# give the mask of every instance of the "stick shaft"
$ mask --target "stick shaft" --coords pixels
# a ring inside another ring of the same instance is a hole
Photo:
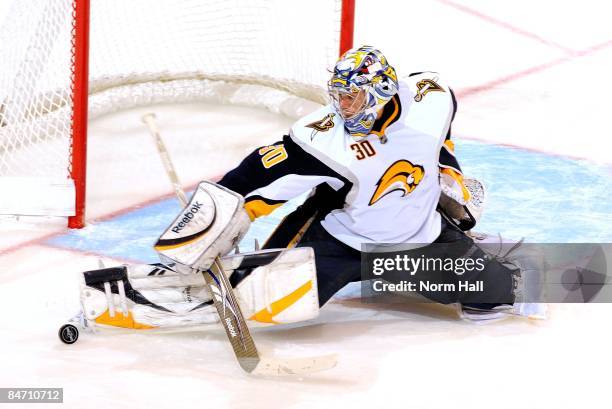
[[[155,141],[156,146],[166,172],[172,184],[176,194],[183,207],[184,207],[188,204],[188,200],[180,182],[167,148],[162,138],[156,123],[154,114],[150,113],[143,116],[142,120],[147,126]]]
[[[200,271],[203,275],[211,296],[236,357],[242,369],[250,373],[257,367],[261,359],[240,308],[230,282],[222,266],[220,259],[216,257],[209,271]],[[148,127],[156,143],[157,149],[167,174],[174,188],[176,194],[183,207],[187,207],[188,201],[175,170],[168,151],[164,143],[156,123],[154,114],[150,113],[143,116],[142,120]]]

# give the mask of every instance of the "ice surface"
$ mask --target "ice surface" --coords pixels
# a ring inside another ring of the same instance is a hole
[[[83,338],[74,346],[65,346],[55,337],[58,326],[78,308],[76,279],[79,271],[97,268],[99,257],[108,265],[131,261],[154,261],[149,247],[178,209],[154,147],[139,118],[145,112],[154,110],[184,186],[192,186],[203,178],[214,178],[234,166],[253,147],[278,140],[290,124],[288,119],[252,109],[192,104],[137,109],[106,116],[91,124],[88,197],[90,228],[69,234],[54,224],[39,227],[28,221],[0,220],[0,340],[0,386],[64,387],[65,407],[161,408],[178,407],[255,408],[577,408],[607,408],[611,342],[610,305],[553,305],[549,321],[537,322],[516,319],[479,327],[458,320],[452,308],[432,305],[385,306],[360,303],[356,286],[347,287],[321,311],[321,317],[309,325],[254,331],[261,351],[286,356],[304,356],[340,352],[340,363],[335,369],[309,377],[278,380],[251,378],[240,371],[222,331],[173,334],[102,334]],[[436,70],[448,78],[459,96],[459,110],[453,130],[458,138],[457,151],[465,172],[484,180],[490,194],[480,229],[514,238],[525,236],[529,241],[560,242],[611,241],[612,223],[610,197],[612,175],[608,115],[612,42],[608,4],[592,0],[562,3],[549,1],[487,2],[483,0],[377,2],[357,1],[356,43],[369,43],[381,48],[400,72]],[[254,236],[264,238],[281,215],[277,214],[259,221],[242,247],[247,250]],[[517,145],[528,149],[504,147],[500,144]]]

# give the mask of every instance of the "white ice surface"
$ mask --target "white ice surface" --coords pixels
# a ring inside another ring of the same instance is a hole
[[[449,308],[433,306],[386,307],[361,304],[350,291],[324,308],[317,322],[310,326],[255,332],[260,350],[286,356],[340,353],[340,365],[327,372],[300,379],[254,379],[240,372],[222,331],[156,335],[108,335],[85,337],[72,347],[60,344],[55,334],[60,323],[77,309],[76,273],[98,267],[98,256],[42,246],[39,239],[60,229],[57,224],[38,225],[2,219],[0,241],[0,386],[64,387],[65,407],[160,408],[180,407],[261,408],[605,408],[609,407],[610,327],[611,305],[553,305],[551,319],[545,322],[513,320],[479,327],[458,320]],[[455,2],[563,47],[555,47],[440,1],[390,1],[357,0],[356,42],[377,45],[401,73],[433,69],[445,74],[457,92],[460,106],[454,130],[458,135],[579,157],[610,165],[610,130],[608,120],[612,42],[609,3],[592,0],[577,2],[527,1],[499,3],[480,0]],[[193,105],[152,108],[158,114],[161,128],[185,186],[219,175],[236,164],[250,148],[278,139],[291,123],[288,119],[264,112],[235,107]],[[171,193],[153,146],[138,117],[150,108],[121,112],[91,123],[89,149],[88,219],[103,218]],[[497,84],[474,94],[472,88],[499,80]],[[599,51],[578,53],[607,42]],[[531,73],[512,75],[548,65]],[[104,259],[109,264],[124,261]]]

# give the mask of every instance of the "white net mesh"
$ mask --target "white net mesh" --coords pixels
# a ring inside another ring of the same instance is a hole
[[[58,116],[49,121],[38,120],[63,107],[71,107],[69,95],[71,75],[71,21],[63,16],[72,14],[72,4],[70,0],[15,2],[0,31],[0,63],[2,68],[0,78],[0,176],[68,176],[71,115]]]
[[[298,117],[311,108],[305,101],[325,103],[325,83],[338,53],[340,26],[340,0],[214,0],[91,0],[90,35],[89,119],[108,112],[145,104],[202,100],[248,105],[260,105],[276,112]],[[34,177],[57,181],[69,181],[72,102],[71,97],[71,67],[74,0],[15,0],[0,28],[0,172],[0,178]]]

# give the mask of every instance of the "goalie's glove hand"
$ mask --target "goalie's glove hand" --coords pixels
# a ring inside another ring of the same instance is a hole
[[[441,169],[440,178],[440,183],[441,189],[444,194],[463,206],[467,205],[470,200],[471,196],[469,191],[464,184],[462,175],[448,168]]]

